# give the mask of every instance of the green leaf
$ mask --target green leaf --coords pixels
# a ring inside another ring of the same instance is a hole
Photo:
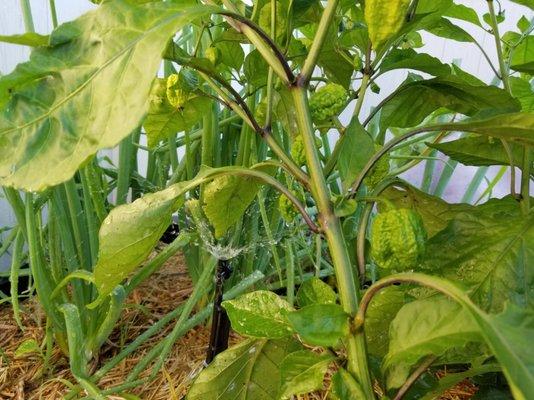
[[[521,103],[522,111],[534,111],[534,91],[530,83],[525,79],[517,77],[510,77],[509,79],[512,92],[514,97],[518,99]]]
[[[43,46],[47,46],[49,41],[49,35],[43,35],[33,32],[27,32],[27,33],[8,36],[6,35],[0,35],[0,42],[2,42],[21,45],[33,47]]]
[[[330,396],[334,400],[367,400],[367,398],[361,387],[351,374],[343,368],[339,368],[332,378],[332,382]]]
[[[529,340],[534,334],[534,314],[532,309],[521,309],[511,304],[502,314],[496,316],[487,314],[476,306],[463,291],[449,281],[436,277],[414,273],[405,273],[390,276],[376,283],[375,285],[383,285],[385,280],[392,282],[400,281],[420,284],[435,289],[449,296],[460,304],[471,314],[473,321],[478,324],[480,333],[501,365],[515,399],[527,400],[534,391],[534,363],[533,348]]]
[[[368,29],[370,38],[374,48],[377,49],[384,43],[394,36],[401,28],[405,20],[410,4],[410,0],[368,0],[365,2],[364,15]]]
[[[353,30],[344,30],[341,34],[339,42],[342,45],[348,48],[355,46],[359,49],[361,53],[365,53],[370,45],[370,42],[367,29],[363,26],[356,25]]]
[[[477,12],[472,8],[462,4],[453,4],[445,11],[444,16],[452,18],[461,20],[472,23],[480,27],[483,27],[478,16]]]
[[[450,75],[426,80],[421,80],[405,83],[386,101],[382,109],[380,124],[382,130],[392,127],[409,127],[416,126],[432,113],[440,108],[444,108],[468,116],[472,116],[484,110],[499,110],[511,112],[520,110],[520,103],[511,97],[507,92],[494,86],[476,85],[457,76]]]
[[[357,118],[353,118],[351,122],[347,127],[342,137],[336,145],[341,147],[338,157],[337,164],[344,187],[349,187],[361,171],[369,159],[374,155],[375,149],[373,140],[360,123]]]
[[[506,300],[525,306],[534,293],[534,274],[531,267],[534,262],[534,213],[526,216],[520,212],[520,208],[515,199],[508,197],[503,199],[493,199],[482,205],[474,208],[469,212],[458,214],[446,228],[427,242],[427,253],[423,267],[437,271],[445,277],[470,285],[470,297],[484,310],[501,311]]]
[[[10,74],[0,79],[0,153],[4,155],[0,160],[0,184],[33,191],[38,191],[68,180],[86,159],[100,149],[114,146],[135,129],[148,109],[149,93],[155,75],[159,68],[163,50],[174,33],[195,18],[211,13],[215,8],[165,2],[154,2],[139,4],[126,0],[104,2],[100,7],[58,28],[50,37],[50,47],[42,47],[34,50],[29,61],[20,65]]]
[[[516,25],[522,34],[523,33],[527,32],[529,29],[531,24],[529,20],[523,15],[518,21]]]
[[[314,346],[337,346],[342,338],[349,334],[349,316],[338,304],[316,304],[304,307],[287,315],[292,327],[305,343]]]
[[[267,63],[263,57],[258,50],[252,50],[245,58],[244,63],[243,72],[247,80],[247,83],[253,86],[260,87],[266,85],[267,81],[268,67]]]
[[[443,64],[440,60],[425,53],[418,53],[412,49],[393,49],[383,60],[380,66],[380,74],[397,69],[409,69],[421,71],[435,76],[448,75],[451,73],[451,68],[447,64]]]
[[[101,298],[108,295],[119,284],[138,266],[147,258],[162,235],[171,223],[171,215],[181,204],[179,197],[185,190],[186,185],[176,184],[162,191],[146,195],[129,204],[122,205],[113,209],[103,222],[99,232],[99,245],[98,262],[94,269],[95,282]]]
[[[14,357],[17,358],[21,358],[29,354],[37,353],[38,354],[42,354],[42,351],[39,345],[36,340],[32,338],[33,339],[28,339],[23,341],[17,348],[14,353]]]
[[[513,2],[518,4],[523,5],[530,8],[530,9],[534,10],[534,0],[510,0]]]
[[[337,295],[330,286],[318,278],[314,277],[304,282],[300,287],[296,295],[296,299],[299,306],[303,307],[314,304],[335,304],[337,299]]]
[[[167,139],[169,135],[178,132],[190,130],[201,120],[206,110],[210,108],[211,99],[203,96],[194,95],[181,107],[174,107],[168,102],[166,91],[166,79],[156,79],[154,88],[151,95],[151,100],[147,116],[143,123],[146,133],[148,146],[152,148],[156,146],[161,140]]]
[[[339,39],[337,33],[337,27],[334,25],[329,28],[324,44],[321,49],[317,63],[322,68],[323,68],[327,76],[332,83],[337,83],[347,88],[351,82],[352,75],[354,71],[354,66],[352,62],[352,56],[345,50],[339,46]]]
[[[234,225],[242,217],[246,210],[253,201],[260,187],[260,183],[255,179],[251,177],[229,176],[223,176],[214,180],[205,186],[202,207],[206,216],[215,229],[215,238],[222,238],[230,227]]]
[[[523,39],[523,40],[513,51],[510,66],[510,68],[516,71],[525,73],[534,74],[534,35],[530,35]]]
[[[457,41],[462,42],[466,42],[470,43],[475,42],[475,39],[466,31],[445,18],[441,18],[440,20],[433,25],[427,29],[428,32],[437,36],[440,37]]]
[[[99,291],[99,297],[90,307],[95,307],[120,283],[137,267],[145,260],[154,248],[163,233],[171,222],[171,214],[183,203],[182,195],[201,184],[221,175],[242,173],[246,172],[244,168],[236,167],[226,167],[217,169],[203,168],[194,179],[174,184],[159,192],[148,194],[130,204],[121,205],[113,209],[103,222],[99,232],[99,243],[98,262],[94,269],[95,283]]]
[[[451,124],[435,125],[436,130],[446,129],[447,130],[453,130],[476,133],[495,137],[513,141],[521,144],[530,145],[534,145],[534,112],[522,113],[511,113],[485,117],[481,116],[464,120],[460,122]]]
[[[58,307],[64,315],[68,342],[70,368],[73,375],[77,378],[87,378],[87,368],[90,355],[87,351],[86,342],[86,335],[82,328],[82,324],[78,308],[73,304],[65,303]]]
[[[318,354],[308,350],[301,350],[296,352],[292,353],[285,357],[280,367],[281,371],[281,384],[280,399],[288,399],[293,395],[304,394],[323,388],[323,381],[329,365],[333,360],[333,356],[326,353]]]
[[[215,46],[220,52],[221,62],[227,66],[236,70],[239,71],[244,61],[244,54],[243,50],[241,46],[238,42],[232,41],[220,41],[215,44]]]
[[[480,166],[503,165],[509,165],[510,161],[506,152],[500,140],[490,139],[486,137],[478,136],[471,136],[443,143],[427,143],[427,146],[438,150],[453,159],[465,165]],[[514,165],[518,167],[522,166],[523,147],[515,144],[510,144],[513,157]]]
[[[269,291],[259,290],[243,295],[236,299],[225,301],[222,304],[225,309],[232,324],[232,328],[237,332],[244,335],[254,337],[276,339],[292,335],[292,330],[287,315],[293,309],[289,303],[282,299],[274,293]]]
[[[300,349],[300,345],[292,339],[274,340],[249,339],[219,354],[209,366],[200,373],[193,383],[187,395],[186,400],[277,400],[280,387],[280,365],[286,356],[292,352]]]
[[[403,384],[406,379],[411,367],[417,363],[425,356],[432,355],[440,357],[453,348],[463,347],[469,343],[483,341],[479,333],[479,328],[468,311],[459,304],[443,296],[433,296],[428,298],[411,302],[401,308],[391,323],[389,333],[390,340],[389,345],[389,350],[383,361],[382,369],[388,372],[388,387],[398,387]]]
[[[293,106],[293,98],[291,93],[289,89],[283,84],[279,89],[273,91],[273,112],[277,119],[281,122],[282,126],[287,133],[291,133],[298,132],[297,119],[295,108]]]
[[[402,287],[392,286],[381,291],[374,296],[367,311],[365,323],[365,330],[367,347],[370,354],[382,357],[387,353],[389,341],[389,327],[392,321],[395,317],[400,309],[406,304],[408,297]]]
[[[509,383],[515,399],[527,399],[534,391],[534,350],[530,340],[534,334],[534,313],[532,308],[525,309],[509,304],[501,314],[495,315],[482,315],[478,317],[480,328],[488,344],[502,366]]]

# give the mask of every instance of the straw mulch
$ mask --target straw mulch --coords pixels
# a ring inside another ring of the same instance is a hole
[[[49,370],[44,369],[42,357],[34,353],[18,358],[14,358],[14,353],[21,343],[31,338],[42,344],[44,336],[44,315],[37,302],[33,300],[24,302],[21,318],[25,329],[22,333],[13,318],[11,308],[5,304],[0,310],[0,400],[52,400],[61,399],[69,391],[67,384],[75,381],[69,371],[68,361],[58,349],[54,350]],[[191,291],[191,283],[181,256],[177,255],[169,260],[163,268],[132,293],[118,325],[103,348],[95,365],[95,369],[120,351],[123,346],[131,341],[152,324],[185,300]],[[202,367],[209,338],[209,327],[201,326],[191,331],[176,343],[164,367],[153,381],[130,391],[144,400],[178,400],[182,398],[192,380]],[[148,352],[155,344],[169,333],[172,328],[172,324],[147,342],[109,373],[99,384],[99,388],[108,388],[121,383],[142,356]],[[477,389],[466,380],[449,392],[442,400],[465,400],[471,398]],[[325,392],[298,397],[302,400],[315,400],[326,399]],[[118,400],[123,398],[110,396],[110,400]],[[234,335],[231,340],[235,342],[240,339]]]

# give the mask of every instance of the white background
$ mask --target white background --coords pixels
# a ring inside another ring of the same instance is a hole
[[[452,62],[459,59],[463,69],[475,75],[488,83],[494,78],[494,74],[479,51],[474,45],[455,42],[438,38],[427,34],[424,39],[427,44],[423,50],[439,58],[445,62]],[[0,0],[0,35],[6,35],[15,34],[24,32],[23,18],[20,9],[19,0]],[[0,74],[7,74],[20,62],[28,59],[29,51],[26,47],[0,43]],[[450,184],[444,196],[448,201],[458,201],[462,196],[476,169],[468,167],[458,166],[454,173]],[[378,81],[382,91],[379,95],[371,94],[367,97],[361,115],[367,115],[371,106],[377,104],[380,99],[390,93],[405,77],[405,72],[390,72]],[[59,22],[66,22],[95,7],[89,0],[56,0],[56,5]],[[45,34],[49,33],[52,29],[52,20],[50,15],[49,0],[30,0],[36,31]],[[506,12],[506,21],[500,25],[501,31],[514,30],[518,19],[524,14],[529,20],[534,16],[528,8],[517,5],[507,0],[501,0],[502,5]],[[472,34],[485,49],[492,59],[496,60],[495,46],[491,35],[480,29],[468,24],[458,23]],[[0,227],[14,225],[15,221],[5,200],[0,198]],[[481,15],[486,12],[486,1],[480,0],[456,0],[478,10]],[[508,179],[503,179],[493,193],[497,198],[506,195],[509,191]],[[420,181],[422,169],[425,163],[421,163],[419,168],[415,171],[411,172],[407,178],[417,185]],[[0,270],[7,266],[8,260],[5,256],[0,262]],[[487,176],[491,178],[499,168],[491,168]],[[346,123],[350,114],[349,109],[343,117],[342,122]]]

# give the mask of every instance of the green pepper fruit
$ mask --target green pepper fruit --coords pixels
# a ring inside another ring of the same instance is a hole
[[[279,211],[283,219],[288,223],[293,222],[296,217],[299,213],[297,209],[294,205],[285,194],[281,194],[278,200],[278,205]]]
[[[306,155],[302,135],[300,134],[295,137],[291,146],[291,150],[290,152],[293,159],[297,165],[302,166],[306,164]],[[315,137],[315,145],[318,149],[322,147],[322,142],[319,138]]]
[[[330,83],[321,87],[310,96],[310,100],[309,102],[312,118],[317,121],[324,121],[338,115],[345,107],[347,103],[347,92],[340,84]]]
[[[306,157],[304,145],[302,135],[301,136],[300,134],[295,137],[291,146],[291,150],[290,152],[293,159],[297,165],[302,166],[306,164]]]
[[[425,251],[425,244],[427,236],[420,215],[412,209],[400,208],[402,209],[390,209],[377,215],[372,224],[371,247],[371,256],[379,267],[390,270],[405,271],[415,268],[421,261]]]
[[[266,122],[267,112],[267,104],[266,100],[262,100],[259,104],[257,104],[254,114],[256,120],[260,126],[264,126]]]
[[[389,157],[383,155],[371,170],[370,172],[364,180],[364,184],[369,188],[372,189],[384,179],[388,175],[390,168],[390,162]],[[376,151],[380,150],[381,146],[375,144],[375,149]]]
[[[167,79],[166,86],[166,90],[167,98],[170,104],[174,107],[178,108],[182,108],[187,101],[191,97],[191,93],[192,87],[182,74],[171,74]]]
[[[209,47],[205,50],[204,54],[205,58],[207,58],[214,67],[218,64],[220,57],[220,51],[218,48],[214,47]]]

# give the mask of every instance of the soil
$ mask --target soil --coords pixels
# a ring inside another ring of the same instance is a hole
[[[42,356],[37,353],[32,353],[16,358],[15,353],[20,344],[31,338],[42,344],[45,334],[45,317],[37,301],[33,299],[21,303],[21,318],[24,331],[21,330],[14,319],[11,307],[5,303],[0,307],[0,400],[61,400],[75,381],[69,370],[67,358],[55,347],[48,367],[44,366]],[[156,321],[175,308],[189,296],[192,285],[181,255],[177,255],[169,260],[164,267],[133,292],[127,300],[127,305],[116,328],[103,346],[98,358],[94,364],[95,369],[120,352],[124,345],[129,343]],[[176,343],[164,366],[153,381],[128,391],[143,400],[181,400],[192,380],[203,367],[209,335],[209,327],[202,325],[190,331]],[[117,366],[97,384],[103,389],[123,383],[126,376],[143,356],[171,331],[173,325],[170,324]],[[468,381],[464,381],[443,396],[440,400],[466,400],[471,398],[476,391],[476,387]],[[299,400],[313,400],[326,399],[325,391],[299,397]],[[241,339],[236,335],[231,335],[231,342],[235,343]],[[110,395],[109,400],[118,400],[124,398]],[[146,370],[145,375],[149,374],[151,370]]]

